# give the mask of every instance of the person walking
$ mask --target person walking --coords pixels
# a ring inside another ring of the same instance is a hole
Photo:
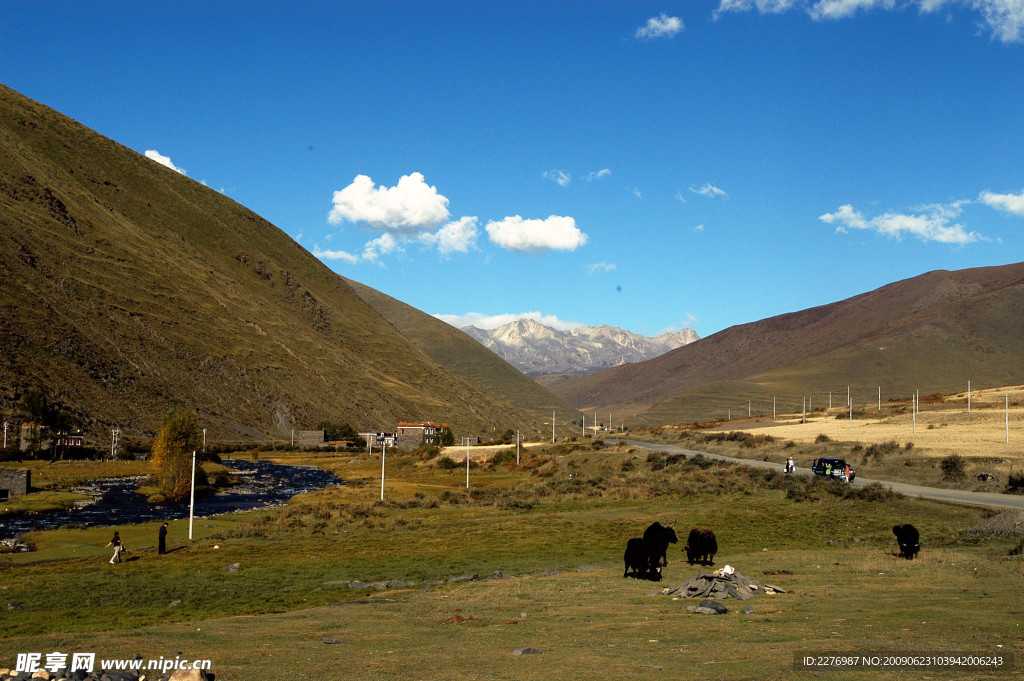
[[[159,530],[158,554],[166,554],[166,538],[168,530],[168,523],[165,521]]]
[[[114,535],[110,542],[105,546],[108,547],[114,546],[114,554],[110,560],[110,564],[121,563],[121,554],[125,549],[123,542],[119,535],[119,531],[115,531]]]
[[[790,456],[786,462],[785,471],[787,473],[791,473],[795,471],[795,464],[792,456]]]

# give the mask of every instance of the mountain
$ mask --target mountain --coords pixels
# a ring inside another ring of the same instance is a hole
[[[457,434],[489,434],[493,429],[520,428],[527,432],[536,416],[493,396],[459,376],[408,341],[342,279],[276,227],[225,196],[104,137],[52,110],[0,85],[0,407],[0,415],[14,423],[20,396],[30,388],[42,389],[50,403],[68,411],[93,437],[106,439],[112,426],[131,436],[153,435],[169,408],[191,406],[214,441],[283,436],[326,419],[370,430],[392,429],[398,420],[429,419],[450,423]]]
[[[585,327],[562,331],[556,330],[529,319],[521,319],[491,330],[486,330],[471,326],[462,330],[527,375],[558,374],[584,375],[612,367],[652,358],[696,340],[698,336],[691,328],[650,338],[611,326]]]
[[[921,393],[963,391],[969,380],[977,387],[1024,383],[1024,262],[1010,265],[953,271],[934,271],[838,302],[730,328],[642,363],[626,365],[559,384],[551,390],[578,408],[632,414],[636,423],[661,424],[725,417],[727,409],[745,414],[749,400],[759,403],[761,413],[771,413],[773,396],[785,396],[790,409],[800,410],[801,398],[813,392],[841,391],[874,398],[881,387],[884,399],[908,396],[917,388]]]
[[[353,290],[402,333],[404,337],[439,363],[487,393],[505,400],[519,408],[541,416],[549,416],[553,410],[569,419],[579,416],[569,404],[544,388],[462,331],[434,317],[367,286],[353,281],[347,281]]]

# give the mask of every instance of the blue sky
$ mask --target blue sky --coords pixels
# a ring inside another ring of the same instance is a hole
[[[926,272],[1024,261],[1024,0],[811,0],[315,2],[228,1],[64,2],[0,0],[0,81],[158,162],[169,164],[268,218],[337,272],[453,322],[473,316],[481,327],[528,314],[559,326],[608,324],[650,335],[689,326],[703,336],[739,324],[832,302]]]

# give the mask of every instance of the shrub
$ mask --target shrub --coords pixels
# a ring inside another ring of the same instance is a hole
[[[151,460],[157,472],[160,489],[165,498],[172,501],[181,500],[188,495],[192,482],[192,452],[201,448],[201,436],[194,412],[182,409],[171,411],[165,418],[162,426],[153,443]],[[206,485],[207,481],[201,467],[196,466],[196,485]]]
[[[817,444],[826,443],[832,440],[827,434],[821,433],[816,437],[815,442]]]
[[[436,461],[436,466],[444,470],[451,470],[457,468],[460,464],[456,462],[449,457],[441,457],[441,458]]]
[[[1020,493],[1024,492],[1024,473],[1014,473],[1009,475],[1007,483],[1007,493]]]
[[[957,454],[952,454],[942,459],[940,465],[944,479],[955,481],[964,479],[966,471],[966,463],[963,457]]]

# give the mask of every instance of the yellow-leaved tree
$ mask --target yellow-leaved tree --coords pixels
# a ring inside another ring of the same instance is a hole
[[[151,460],[154,465],[161,492],[167,500],[179,500],[185,498],[190,492],[191,481],[192,453],[201,447],[201,434],[193,411],[186,409],[175,409],[168,413],[159,432],[153,442]],[[196,484],[205,484],[206,480],[201,468],[196,467]]]

